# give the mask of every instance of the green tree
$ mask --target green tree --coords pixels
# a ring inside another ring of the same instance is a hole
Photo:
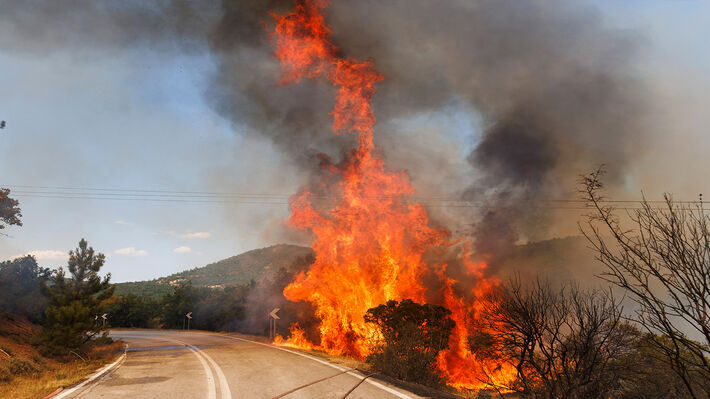
[[[163,328],[181,328],[185,319],[185,314],[194,310],[194,306],[199,301],[197,289],[193,288],[190,280],[183,282],[173,287],[173,292],[164,296],[162,301],[163,317]]]
[[[140,297],[130,294],[122,297],[114,296],[108,300],[103,309],[103,312],[108,313],[110,317],[110,324],[114,327],[147,328],[159,327],[159,309],[157,301],[149,297]]]
[[[107,328],[94,318],[101,310],[104,302],[113,294],[115,286],[110,283],[110,272],[103,279],[99,276],[99,272],[105,261],[105,256],[100,253],[96,253],[92,247],[88,247],[87,240],[81,239],[78,248],[69,252],[69,258],[67,268],[70,275],[66,276],[63,268],[59,268],[54,274],[48,283],[43,284],[43,291],[48,298],[49,303],[45,313],[44,327],[39,339],[44,345],[48,352],[60,355],[78,349],[85,343]]]
[[[6,225],[14,225],[23,226],[20,218],[22,215],[18,206],[19,202],[14,199],[9,197],[10,190],[5,188],[0,188],[0,229],[4,229]]]
[[[51,276],[50,269],[39,267],[34,256],[29,255],[24,257],[19,258],[9,261],[0,262],[0,311],[8,311],[24,315],[36,321],[43,312],[46,305],[46,299],[40,295],[40,282],[45,281]]]
[[[249,292],[249,286],[243,285],[238,287],[230,286],[223,288],[200,288],[198,291],[199,298],[194,307],[193,322],[192,326],[196,328],[214,331],[219,331],[230,330],[240,321],[244,319],[246,298]]]
[[[448,316],[452,313],[442,306],[427,304],[418,304],[409,299],[399,302],[391,300],[384,304],[368,310],[364,317],[366,322],[376,325],[381,336],[373,341],[373,352],[367,357],[367,361],[377,370],[400,379],[431,385],[439,385],[443,382],[436,365],[436,357],[441,350],[448,348],[449,337],[456,323]]]

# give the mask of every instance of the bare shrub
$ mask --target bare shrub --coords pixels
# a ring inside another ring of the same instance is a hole
[[[693,398],[706,398],[710,396],[710,299],[710,220],[701,201],[691,203],[674,201],[671,195],[665,194],[661,207],[644,198],[637,209],[626,210],[632,228],[626,228],[612,206],[600,193],[603,188],[601,177],[605,171],[601,168],[581,178],[581,190],[592,211],[582,230],[596,253],[597,259],[608,267],[602,277],[613,284],[624,289],[628,296],[637,306],[633,319],[650,333],[651,342],[683,382]]]

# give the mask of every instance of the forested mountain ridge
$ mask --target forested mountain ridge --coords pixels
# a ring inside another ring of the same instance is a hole
[[[210,287],[214,288],[247,284],[252,280],[257,281],[271,276],[282,268],[289,269],[297,260],[313,256],[313,251],[308,247],[286,244],[278,244],[272,246],[253,250],[206,265],[149,281],[118,283],[115,292],[115,296],[125,296],[131,294],[139,296],[160,297],[172,291],[172,287],[188,280],[196,287]]]
[[[173,287],[189,280],[194,287],[204,287],[219,288],[247,284],[252,280],[257,282],[265,278],[270,278],[282,268],[290,270],[297,261],[302,267],[304,258],[313,258],[314,254],[311,248],[288,244],[279,244],[253,250],[203,266],[148,281],[117,283],[116,296],[132,295],[159,298],[173,291]],[[501,272],[501,277],[505,278],[506,272],[520,272],[524,278],[530,279],[542,274],[549,276],[553,280],[573,279],[594,284],[599,281],[595,276],[602,272],[602,266],[595,261],[593,254],[587,247],[588,243],[583,237],[577,236],[565,237],[513,246],[490,266]]]

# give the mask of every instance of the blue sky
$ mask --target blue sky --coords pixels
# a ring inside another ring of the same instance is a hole
[[[306,178],[280,156],[269,142],[248,136],[213,112],[205,102],[203,92],[213,63],[208,55],[197,53],[189,55],[166,52],[155,54],[147,47],[107,53],[59,51],[42,56],[0,51],[0,119],[7,120],[7,129],[0,131],[0,186],[12,185],[153,190],[293,194]],[[228,257],[247,250],[289,240],[280,227],[288,212],[287,205],[190,203],[41,198],[20,197],[24,226],[6,228],[7,237],[0,236],[0,259],[33,252],[44,267],[64,264],[67,250],[74,248],[82,236],[96,249],[109,256],[105,267],[116,282],[154,278]],[[707,170],[706,154],[709,143],[702,128],[707,125],[710,60],[710,2],[657,0],[605,1],[596,2],[610,25],[634,31],[643,37],[642,74],[651,75],[667,101],[688,103],[669,119],[670,128],[684,132],[682,141],[666,136],[667,143],[637,166],[638,185],[656,185],[684,194],[695,193],[698,171]],[[649,167],[656,156],[668,155],[689,160],[666,172]],[[472,117],[452,111],[448,115],[462,127],[453,139],[468,143],[474,132],[464,130]],[[678,179],[678,169],[693,171]]]
[[[140,50],[115,57],[87,61],[64,54],[53,54],[49,59],[0,55],[0,85],[4,88],[3,117],[8,123],[0,144],[0,180],[2,185],[15,185],[183,191],[230,191],[263,192],[272,186],[274,169],[260,169],[257,159],[279,159],[268,144],[243,137],[203,103],[201,92],[210,63],[208,59],[171,56],[148,59]],[[234,205],[228,210],[217,204],[39,198],[24,198],[18,194],[23,212],[23,228],[7,228],[8,236],[0,239],[0,259],[29,252],[36,253],[42,264],[48,266],[63,264],[66,254],[83,236],[98,250],[109,256],[106,268],[119,281],[156,277],[190,267],[197,266],[267,244],[262,235],[265,223],[278,223],[288,214],[284,206]],[[299,185],[282,184],[285,193],[293,192]]]

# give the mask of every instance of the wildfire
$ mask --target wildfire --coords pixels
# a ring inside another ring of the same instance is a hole
[[[299,327],[297,323],[293,323],[290,327],[290,336],[288,340],[285,340],[281,335],[277,334],[274,339],[274,343],[278,345],[287,346],[301,349],[310,350],[316,347],[308,341],[305,337],[305,331]]]
[[[287,222],[293,227],[313,231],[315,238],[312,246],[317,258],[308,271],[300,274],[283,291],[290,301],[308,301],[315,305],[317,317],[321,320],[319,348],[332,354],[363,358],[368,354],[367,337],[372,336],[371,327],[365,324],[363,316],[368,309],[391,300],[411,299],[424,303],[433,296],[423,281],[434,269],[444,307],[451,309],[456,328],[450,339],[450,349],[439,354],[438,365],[451,385],[469,388],[481,388],[484,370],[497,370],[493,373],[502,381],[510,378],[512,372],[479,363],[467,348],[467,330],[477,315],[475,301],[466,301],[454,291],[455,281],[445,275],[447,264],[426,262],[425,255],[431,250],[453,246],[449,231],[430,222],[425,207],[408,199],[415,192],[406,173],[386,170],[381,152],[373,143],[374,116],[371,105],[376,83],[385,78],[375,70],[372,61],[358,61],[340,56],[340,51],[329,39],[331,31],[325,22],[324,12],[329,0],[297,0],[295,10],[284,15],[273,14],[276,24],[273,36],[283,71],[282,83],[297,83],[303,78],[327,80],[336,90],[335,103],[332,113],[334,134],[347,133],[357,135],[358,144],[341,163],[335,164],[324,158],[321,183],[315,188],[302,188],[290,201],[292,213]],[[471,297],[480,296],[496,282],[483,278],[484,264],[475,264],[468,260],[468,251],[463,254],[469,272],[479,279]],[[298,326],[292,326],[290,339],[277,339],[282,344],[309,349],[316,346],[307,340]]]

